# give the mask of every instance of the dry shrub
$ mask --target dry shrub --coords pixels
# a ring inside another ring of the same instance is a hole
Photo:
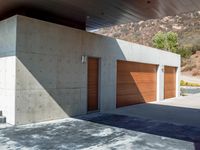
[[[183,59],[185,58],[181,59],[181,65],[183,68],[186,64],[187,66],[188,60],[189,59]]]
[[[184,72],[191,71],[196,68],[196,64],[189,64],[191,63],[188,64],[183,67],[182,67],[181,71]]]
[[[200,75],[200,71],[198,69],[194,68],[192,71],[192,75],[195,76],[199,76]]]
[[[200,51],[196,51],[196,54],[199,55],[200,55]]]

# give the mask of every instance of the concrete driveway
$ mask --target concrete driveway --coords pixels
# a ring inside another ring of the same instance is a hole
[[[198,127],[200,127],[200,94],[196,94],[190,96],[175,98],[167,100],[165,100],[161,102],[156,102],[131,106],[120,108],[108,113],[137,117],[144,118],[161,121],[169,123],[173,123]]]
[[[185,126],[183,126],[155,121],[146,119],[118,115],[108,114],[102,114],[99,113],[95,114],[84,116],[74,119],[71,118],[63,120],[23,126],[9,127],[0,130],[0,150],[8,149],[13,150],[17,149],[22,150],[76,150],[80,149],[89,150],[97,149],[104,150],[118,150],[116,149],[135,150],[199,150],[200,146],[200,128]]]
[[[32,125],[21,126],[15,127],[11,127],[0,129],[0,150],[8,149],[13,150],[13,149],[26,150],[59,150],[66,149],[73,150],[82,149],[87,150],[92,149],[109,150],[120,149],[118,150],[125,149],[130,150],[134,149],[143,150],[179,150],[198,150],[200,141],[200,128],[190,128],[187,126],[181,126],[170,124],[165,124],[149,120],[131,117],[117,115],[105,114],[92,114],[94,115],[83,116],[76,119],[71,118],[63,120]]]
[[[99,113],[82,116],[75,118],[71,118],[50,122],[29,125],[21,126],[15,126],[0,128],[0,150],[8,149],[13,150],[17,149],[22,150],[75,150],[79,149],[88,150],[98,149],[103,150],[113,150],[118,149],[133,150],[200,150],[200,124],[199,119],[200,113],[199,109],[200,105],[199,99],[200,95],[193,95],[195,96],[186,97],[148,104],[144,104],[140,105],[127,107],[119,109],[108,114],[103,114]]]

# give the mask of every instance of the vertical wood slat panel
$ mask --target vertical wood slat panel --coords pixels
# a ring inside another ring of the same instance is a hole
[[[164,69],[164,99],[166,99],[176,97],[176,69],[178,68],[174,67],[165,66]]]
[[[94,111],[98,110],[98,88],[99,72],[99,59],[97,58],[88,58],[88,111]]]
[[[131,105],[142,103],[155,101],[156,99],[157,85],[157,65],[146,64],[133,62],[123,61],[118,61],[117,64],[117,107],[121,107]]]

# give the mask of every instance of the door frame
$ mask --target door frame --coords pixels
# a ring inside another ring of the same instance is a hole
[[[87,113],[101,112],[100,111],[101,106],[100,108],[101,103],[100,101],[101,93],[100,95],[101,91],[101,58],[99,57],[91,56],[87,56],[87,101],[86,103]],[[98,97],[97,102],[98,100],[98,106],[97,110],[91,111],[88,110],[88,64],[89,66],[88,62],[89,58],[93,58],[98,60]]]

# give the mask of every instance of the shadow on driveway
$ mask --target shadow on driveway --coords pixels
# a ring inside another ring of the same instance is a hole
[[[68,118],[63,120],[22,126],[17,126],[0,129],[0,149],[17,149],[21,150],[25,149],[34,150],[53,150],[57,149],[62,150],[89,150],[93,149],[108,150],[118,149],[137,150],[170,150],[174,149],[181,150],[199,150],[200,129],[187,126],[181,126],[170,124],[168,124],[150,120],[133,117],[129,117],[120,115],[104,114],[97,113],[95,114],[91,114],[74,118]]]
[[[192,142],[194,143],[195,149],[196,150],[200,150],[200,128],[191,126],[163,122],[154,120],[128,116],[111,114],[100,114],[96,115],[88,115],[80,117],[78,118],[100,124],[107,125],[120,128],[127,129],[132,131],[136,131],[160,136],[165,137]]]

